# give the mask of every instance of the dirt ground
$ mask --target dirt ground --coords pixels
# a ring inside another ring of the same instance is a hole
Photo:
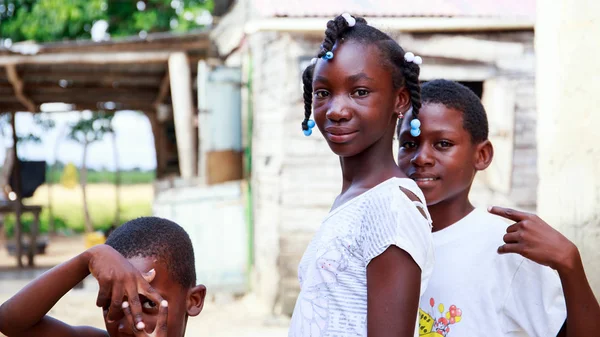
[[[268,309],[254,295],[250,294],[242,298],[236,299],[226,296],[216,296],[206,302],[203,312],[198,316],[189,320],[186,336],[235,337],[283,337],[287,335],[288,318],[270,316]],[[52,238],[45,254],[36,257],[36,268],[20,270],[15,268],[16,262],[14,256],[9,256],[2,242],[0,249],[0,304],[22,288],[31,280],[49,268],[76,255],[84,249],[84,242],[82,237],[69,238],[59,237]],[[95,306],[95,301],[98,287],[93,277],[88,277],[83,284],[83,288],[72,290],[63,297],[50,312],[52,316],[73,325],[88,325],[103,328],[103,321],[100,309]]]

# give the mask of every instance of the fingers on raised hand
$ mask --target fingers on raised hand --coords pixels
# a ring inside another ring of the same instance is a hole
[[[164,300],[160,302],[157,322],[155,328],[153,332],[150,336],[155,337],[165,337],[167,336],[167,332],[168,304],[166,300]]]
[[[513,253],[522,254],[523,252],[523,248],[522,244],[518,243],[506,243],[498,248],[498,250],[497,250],[499,254],[504,254]]]
[[[122,309],[122,305],[124,296],[123,290],[121,284],[115,283],[112,288],[112,297],[109,308],[107,316],[107,321],[112,321],[117,320]]]
[[[144,336],[146,335],[144,330],[146,325],[142,322],[134,322],[134,320],[133,315],[131,311],[131,307],[129,302],[126,301],[122,303],[122,309],[126,318],[127,322],[136,336]]]
[[[153,269],[147,273],[143,275],[143,277],[138,279],[137,286],[137,293],[144,295],[148,299],[152,301],[158,305],[164,300],[160,294],[150,285],[148,280],[149,278],[154,279],[155,273]],[[149,273],[153,273],[150,276]]]
[[[126,300],[122,305],[122,309],[125,315],[127,322],[130,326],[135,336],[163,337],[167,337],[168,308],[168,304],[166,300],[160,301],[158,317],[156,325],[153,332],[151,334],[147,334],[144,329],[145,329],[145,324],[141,322],[136,323],[134,322],[130,304]]]
[[[520,232],[510,232],[506,234],[505,234],[503,238],[503,241],[508,244],[511,243],[519,243],[521,240],[522,236]]]
[[[488,208],[488,212],[505,218],[516,222],[526,219],[532,216],[532,214],[515,210],[514,209],[506,208],[495,206]]]
[[[156,275],[155,269],[152,269],[147,272],[142,274],[143,277],[146,282],[151,283],[155,277]]]
[[[142,309],[137,285],[135,281],[127,282],[126,289],[128,305],[128,308],[135,323],[138,324],[142,322],[142,313],[143,313]]]
[[[112,284],[108,284],[99,282],[99,289],[96,304],[99,307],[105,307],[109,305],[110,304],[112,288]]]

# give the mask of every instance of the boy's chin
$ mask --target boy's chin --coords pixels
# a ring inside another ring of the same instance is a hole
[[[427,207],[429,207],[437,205],[443,202],[446,198],[435,191],[429,191],[422,189],[422,191],[424,195],[427,202]]]

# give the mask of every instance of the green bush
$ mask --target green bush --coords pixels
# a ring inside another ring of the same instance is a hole
[[[56,210],[54,216],[54,221],[56,232],[77,233],[82,233],[85,231],[84,226],[84,221],[83,210],[79,207],[71,206],[73,207],[62,207]],[[91,203],[89,206],[93,224],[95,229],[104,231],[113,225],[115,211],[114,207],[108,207],[100,203]],[[129,201],[126,205],[121,205],[120,224],[132,219],[142,216],[147,216],[152,214],[152,205],[146,202],[133,202]],[[44,234],[49,233],[50,229],[49,212],[48,208],[44,207],[40,215],[40,224],[39,233]],[[5,231],[8,238],[12,238],[14,235],[15,215],[11,214],[4,218]],[[29,233],[33,221],[33,214],[27,213],[22,215],[23,233]]]
[[[153,171],[130,170],[121,172],[120,175],[121,185],[147,184],[155,181],[155,172]],[[46,178],[49,183],[58,184],[63,184],[65,180],[72,181],[74,176],[76,184],[79,184],[78,176],[79,168],[75,173],[71,172],[67,172],[69,165],[66,165],[63,170],[59,169],[53,170],[49,169]],[[89,170],[87,173],[87,182],[91,184],[96,183],[104,183],[115,184],[116,180],[116,173],[111,171],[103,170],[95,171],[97,170]],[[68,175],[68,179],[66,179],[65,175]]]

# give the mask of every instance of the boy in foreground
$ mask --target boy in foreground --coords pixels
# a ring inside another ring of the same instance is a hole
[[[196,285],[196,279],[193,248],[189,237],[183,228],[171,221],[155,217],[143,217],[125,223],[110,235],[105,244],[95,246],[66,262],[53,268],[32,282],[0,306],[0,331],[8,336],[88,337],[129,336],[184,337],[188,316],[198,316],[202,309],[206,292],[204,285]],[[106,331],[86,326],[72,326],[46,315],[57,301],[91,273],[99,283],[99,291],[96,306],[102,307]]]

